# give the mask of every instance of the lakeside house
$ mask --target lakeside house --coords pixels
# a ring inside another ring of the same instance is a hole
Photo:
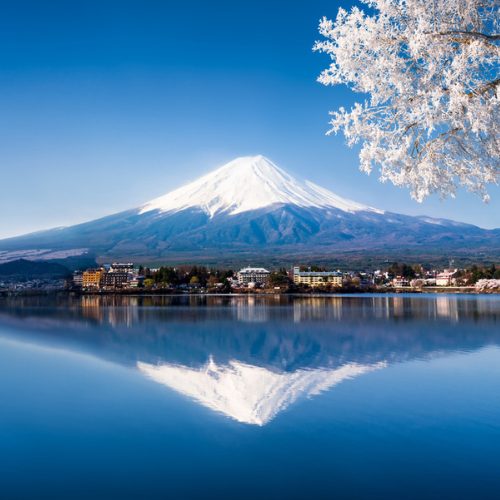
[[[72,277],[72,281],[71,285],[77,288],[82,288],[83,286],[83,271],[79,270],[73,272]]]
[[[409,286],[409,282],[408,278],[400,276],[394,277],[392,281],[393,287],[398,288],[407,287]]]
[[[340,271],[332,272],[313,272],[309,270],[305,272],[301,272],[299,267],[294,267],[293,273],[293,277],[294,283],[299,284],[308,284],[311,286],[317,286],[325,285],[329,282],[335,286],[341,286],[343,282],[343,276]]]
[[[266,283],[268,276],[272,273],[264,268],[256,268],[248,267],[240,270],[237,274],[238,285],[247,285],[250,283],[260,283],[258,284]]]
[[[446,270],[443,272],[438,274],[435,279],[436,279],[436,286],[449,286],[455,283],[455,280],[458,269],[453,269],[455,270]]]
[[[112,272],[104,273],[101,280],[100,286],[106,288],[112,288],[123,287],[133,280],[129,280],[129,273],[125,272]]]
[[[100,267],[102,268],[89,269],[83,272],[82,279],[82,288],[99,288],[100,284],[101,284],[102,278],[105,272],[105,267]]]

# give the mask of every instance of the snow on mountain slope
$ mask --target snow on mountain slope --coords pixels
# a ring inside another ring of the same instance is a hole
[[[140,214],[155,210],[162,212],[175,212],[194,207],[200,208],[211,217],[220,212],[226,212],[232,215],[252,210],[260,209],[275,204],[291,204],[303,207],[336,208],[349,213],[360,211],[385,212],[340,197],[308,181],[299,181],[265,158],[260,156],[238,158],[196,181],[149,202],[138,208]]]
[[[301,396],[310,397],[321,393],[345,380],[386,366],[386,362],[381,362],[371,365],[363,365],[355,363],[348,363],[337,369],[324,368],[312,370],[298,370],[292,373],[285,372],[277,373],[261,367],[254,366],[234,360],[225,365],[216,363],[211,359],[207,364],[198,369],[168,364],[155,365],[139,362],[137,364],[139,370],[150,378],[179,392],[192,398],[208,408],[222,413],[238,421],[249,424],[264,425]]]

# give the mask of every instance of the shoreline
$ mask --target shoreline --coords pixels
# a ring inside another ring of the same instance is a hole
[[[110,291],[57,289],[53,290],[6,290],[0,291],[0,298],[19,297],[53,296],[62,297],[103,296],[170,296],[225,297],[232,296],[236,297],[253,296],[313,296],[317,297],[330,296],[363,295],[380,295],[417,294],[490,295],[500,294],[500,289],[484,290],[479,291],[472,287],[435,287],[413,288],[408,287],[394,288],[388,288],[381,289],[366,288],[354,289],[353,288],[341,290],[337,292],[324,292],[316,290],[304,291],[294,291],[286,292],[274,290],[254,290],[247,292],[238,291],[225,293],[188,292],[173,290],[130,290]]]

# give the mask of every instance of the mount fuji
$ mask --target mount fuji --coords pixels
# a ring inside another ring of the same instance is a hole
[[[306,180],[297,179],[262,156],[238,158],[196,181],[135,208],[83,224],[43,231],[0,241],[0,262],[21,258],[53,260],[85,255],[104,261],[118,259],[156,261],[188,261],[217,263],[229,259],[242,261],[255,256],[269,260],[271,256],[284,258],[322,256],[358,251],[385,253],[399,249],[423,252],[490,250],[500,244],[500,230],[485,230],[469,224],[422,216],[415,217],[387,212],[345,199]]]
[[[161,213],[169,212],[173,213],[193,208],[200,209],[212,218],[217,214],[224,213],[231,215],[263,209],[277,205],[291,205],[304,208],[331,208],[350,213],[358,211],[373,211],[379,213],[384,212],[340,197],[308,181],[301,181],[293,177],[262,156],[239,158],[192,183],[154,200],[140,207],[140,214],[156,210]]]

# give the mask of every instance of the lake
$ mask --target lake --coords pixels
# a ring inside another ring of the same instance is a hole
[[[500,295],[398,295],[300,296],[62,297],[18,297],[0,298],[0,498],[5,499],[317,499],[499,499],[500,484]]]

